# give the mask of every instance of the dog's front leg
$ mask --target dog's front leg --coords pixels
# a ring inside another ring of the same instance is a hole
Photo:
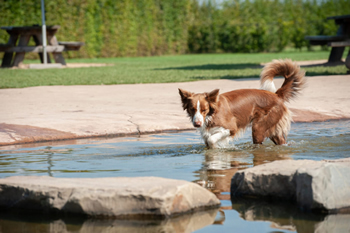
[[[230,130],[224,128],[220,128],[215,130],[215,133],[214,133],[208,138],[207,143],[210,149],[211,148],[219,148],[218,143],[219,142],[224,139],[230,136],[231,135]]]

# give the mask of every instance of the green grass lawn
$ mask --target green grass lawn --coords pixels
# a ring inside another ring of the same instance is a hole
[[[20,88],[34,86],[61,85],[103,85],[120,84],[153,83],[184,82],[200,80],[219,79],[234,79],[254,77],[258,77],[261,71],[261,63],[265,63],[275,59],[281,59],[288,58],[298,61],[327,59],[329,55],[329,51],[300,52],[292,51],[287,52],[277,53],[241,54],[210,54],[188,55],[149,57],[127,58],[110,58],[88,59],[66,59],[67,63],[107,63],[111,66],[99,67],[73,68],[59,69],[45,69],[41,70],[27,69],[0,69],[0,88]],[[331,67],[303,67],[307,72],[307,76],[347,74],[345,65],[340,65]],[[24,60],[28,63],[37,63],[39,60]]]

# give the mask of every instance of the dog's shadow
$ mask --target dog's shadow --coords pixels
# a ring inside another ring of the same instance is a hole
[[[154,69],[157,70],[228,70],[247,69],[261,69],[263,66],[257,63],[240,63],[236,64],[230,63],[228,64],[206,64],[202,65],[186,66],[174,67],[160,68]]]
[[[235,72],[232,74],[224,75],[220,74],[215,78],[224,79],[234,79],[236,80],[248,78],[254,78],[258,77],[255,70],[260,70],[266,65],[259,63],[236,63],[216,64],[207,64],[187,66],[177,66],[173,67],[157,68],[153,70],[162,71],[177,70],[194,71],[207,71],[214,70],[219,71],[232,70],[230,71],[239,70],[244,70],[249,69],[254,71],[244,72]],[[319,62],[321,63],[309,64],[302,64],[299,66],[303,68],[324,67],[333,67],[337,66],[344,65],[344,62],[329,63]],[[335,75],[340,73],[334,71],[328,70],[315,70],[311,71],[307,71],[307,76],[331,75]],[[212,79],[213,77],[212,75],[208,76],[199,75],[191,77],[196,80],[203,80]]]

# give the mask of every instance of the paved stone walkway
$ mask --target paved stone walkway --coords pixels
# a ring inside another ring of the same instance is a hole
[[[146,84],[99,86],[50,86],[15,89],[0,89],[0,145],[5,145],[43,141],[91,137],[98,136],[120,136],[124,135],[152,133],[167,131],[187,130],[193,128],[181,106],[178,88],[189,90],[195,92],[207,92],[219,87],[221,92],[244,88],[259,88],[259,78],[252,79],[230,80],[217,80],[163,84]],[[332,119],[350,119],[350,75],[339,75],[335,76],[325,76],[307,77],[307,86],[297,100],[288,104],[294,114],[294,121],[322,121]],[[278,77],[275,82],[278,88],[284,80]]]

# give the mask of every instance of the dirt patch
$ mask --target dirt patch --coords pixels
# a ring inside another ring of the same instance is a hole
[[[59,68],[74,68],[91,67],[98,67],[113,66],[113,64],[99,63],[69,63],[60,67]],[[28,69],[30,68],[30,64],[21,64],[17,67],[12,67],[9,69]],[[59,67],[56,67],[54,68],[58,68]]]
[[[65,68],[72,68],[89,67],[97,67],[112,66],[113,64],[96,63],[69,63],[65,66],[62,67]]]

